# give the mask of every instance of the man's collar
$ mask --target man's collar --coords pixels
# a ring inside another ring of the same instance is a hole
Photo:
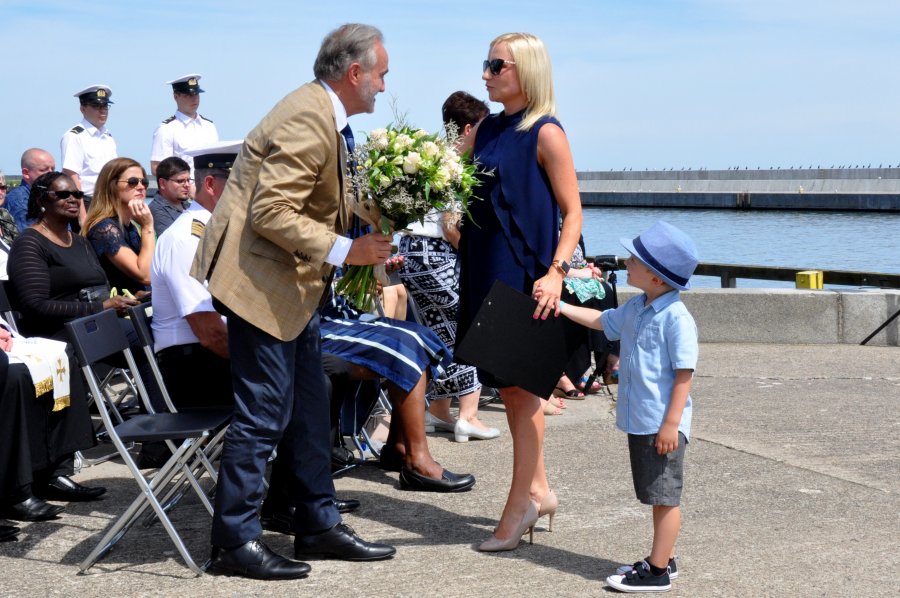
[[[192,118],[185,114],[179,110],[176,110],[175,115],[176,118],[183,123],[188,123],[192,121],[196,121],[200,120],[199,112],[196,117]]]
[[[87,120],[86,118],[83,118],[80,124],[90,135],[95,136],[99,133],[100,134],[106,133],[107,130],[105,126],[102,128],[98,128]]]
[[[201,212],[211,213],[208,209],[202,205],[195,199],[195,200],[191,202],[189,206],[186,208],[186,212]]]
[[[327,92],[333,104],[334,109],[336,130],[340,132],[348,125],[348,118],[346,110],[341,100],[330,86],[324,80],[319,80],[319,82]]]

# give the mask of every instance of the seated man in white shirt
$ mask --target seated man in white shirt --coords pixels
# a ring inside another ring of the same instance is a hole
[[[191,204],[158,239],[151,266],[151,282],[153,302],[152,326],[156,353],[166,386],[177,408],[221,406],[233,404],[226,324],[222,316],[213,308],[212,299],[205,286],[189,275],[190,268],[205,226],[225,186],[232,165],[240,148],[241,142],[224,142],[195,152],[201,159],[196,170],[196,197]]]

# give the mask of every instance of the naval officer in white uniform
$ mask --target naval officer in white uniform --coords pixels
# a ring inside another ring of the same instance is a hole
[[[62,171],[73,179],[76,184],[85,194],[85,203],[88,203],[94,191],[94,186],[100,171],[107,162],[117,157],[116,143],[106,127],[111,101],[111,91],[109,86],[100,84],[90,86],[75,93],[74,97],[79,98],[83,120],[64,134],[61,140],[61,163]]]
[[[154,131],[151,155],[151,172],[155,175],[158,164],[164,159],[173,156],[184,159],[189,164],[193,164],[192,159],[188,153],[192,149],[210,146],[218,142],[219,138],[215,123],[199,114],[200,94],[204,91],[199,87],[200,74],[190,74],[168,82],[172,87],[177,109],[174,115],[167,118]]]

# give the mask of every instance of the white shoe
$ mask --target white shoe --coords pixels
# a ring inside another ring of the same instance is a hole
[[[454,428],[454,438],[456,442],[467,442],[470,437],[483,440],[497,438],[500,434],[500,430],[496,428],[481,429],[473,425],[460,417],[457,421]]]
[[[439,430],[453,433],[455,430],[455,422],[448,422],[431,414],[430,412],[426,411],[425,414],[425,431],[429,433]]]

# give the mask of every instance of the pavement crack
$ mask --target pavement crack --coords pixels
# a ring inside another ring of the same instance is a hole
[[[767,455],[742,448],[723,442],[713,440],[694,434],[695,439],[728,449],[734,451],[748,455],[757,457],[775,463],[783,464],[792,468],[813,473],[871,490],[876,490],[885,494],[891,494],[891,492],[883,488],[830,473],[826,472],[810,467],[797,464],[787,460],[773,457]]]

